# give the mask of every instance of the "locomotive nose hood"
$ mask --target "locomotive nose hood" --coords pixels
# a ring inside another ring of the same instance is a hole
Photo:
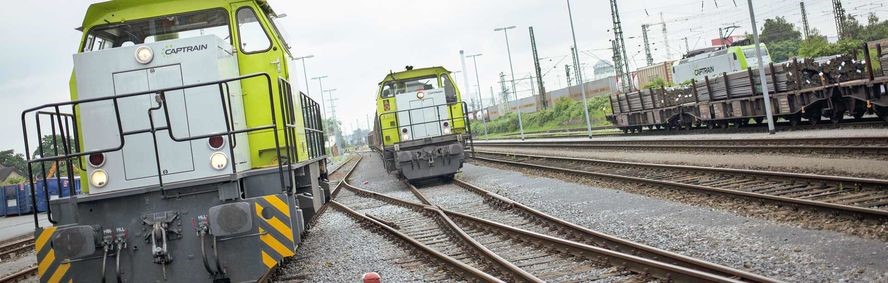
[[[106,161],[100,166],[90,166],[88,174],[94,178],[103,178],[103,182],[90,184],[92,193],[154,185],[158,183],[158,176],[162,175],[165,182],[211,177],[231,172],[219,169],[228,167],[228,150],[221,151],[227,156],[214,155],[218,150],[208,146],[206,141],[186,141],[188,137],[227,132],[223,109],[241,104],[239,90],[236,84],[232,84],[225,99],[230,101],[231,105],[223,105],[218,86],[211,86],[161,91],[167,89],[231,78],[238,76],[237,62],[230,44],[214,35],[172,40],[74,54],[74,69],[79,100],[104,98],[138,93],[153,92],[135,96],[79,105],[84,149],[88,151],[114,148],[122,144],[121,150],[104,153]],[[243,126],[244,120],[241,107],[231,107],[235,118],[233,122],[236,126]],[[250,157],[236,150],[237,160],[243,165]]]

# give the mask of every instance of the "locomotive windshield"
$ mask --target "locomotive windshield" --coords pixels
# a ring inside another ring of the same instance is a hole
[[[82,49],[85,52],[160,41],[214,34],[223,39],[230,41],[230,36],[228,15],[225,10],[219,9],[210,10],[178,15],[167,16],[109,24],[97,27],[88,31],[87,39]]]
[[[415,92],[421,90],[427,90],[438,89],[439,87],[437,76],[427,76],[429,77],[416,78],[394,81],[388,82],[383,86],[382,97],[392,97],[395,95],[410,92]]]

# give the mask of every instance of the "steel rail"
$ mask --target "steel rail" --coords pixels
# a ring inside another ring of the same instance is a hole
[[[353,166],[350,167],[347,172],[339,182],[336,187],[335,187],[333,192],[331,192],[331,200],[335,198],[338,193],[343,182],[344,182],[349,179],[354,172],[357,167],[363,159],[363,155],[358,155],[357,159]],[[337,170],[337,171],[341,169],[347,164],[347,162],[340,166]],[[336,172],[335,170],[334,173]]]
[[[684,282],[747,282],[738,279],[734,279],[715,274],[666,263],[612,250],[554,237],[530,231],[479,218],[462,213],[444,210],[445,214],[472,222],[476,227],[497,229],[506,233],[524,237],[559,250],[566,250],[594,258],[611,265],[627,269],[634,273],[669,281]]]
[[[15,238],[9,241],[4,243],[0,243],[0,259],[7,254],[21,249],[27,247],[33,247],[35,240],[33,236],[26,236],[24,237]]]
[[[412,202],[351,186],[349,189],[357,193],[367,195],[382,201],[394,204],[403,204],[408,207],[415,208],[420,207],[427,210],[435,211],[450,216],[456,216],[462,219],[473,219],[480,223],[491,223],[496,224],[498,229],[505,229],[510,233],[514,233],[563,248],[567,248],[604,261],[611,265],[628,269],[638,274],[651,275],[659,279],[698,282],[699,281],[722,282],[745,282],[699,270],[695,270],[621,252],[593,246],[536,233],[494,222],[476,218],[437,206]],[[412,192],[421,200],[429,201],[411,185]],[[769,279],[760,282],[777,282]]]
[[[722,142],[726,143],[745,142],[758,142],[762,143],[779,142],[795,142],[799,141],[820,143],[825,142],[844,142],[853,141],[858,142],[862,140],[871,140],[880,141],[884,143],[888,143],[888,136],[860,136],[858,137],[809,137],[805,138],[789,137],[750,138],[710,138],[690,140],[688,139],[672,139],[668,140],[656,139],[609,140],[582,140],[578,139],[574,141],[569,140],[557,141],[539,141],[521,142],[517,140],[486,140],[478,143],[482,144],[513,143],[518,144],[545,143],[574,143],[576,142],[585,144],[608,143],[614,142],[625,143],[642,143],[655,142],[659,143],[682,142]]]
[[[347,172],[339,182],[330,194],[330,201],[322,205],[315,215],[309,221],[309,225],[315,225],[320,217],[326,211],[329,206],[330,202],[336,198],[344,181],[348,179],[353,173],[357,167],[363,159],[363,155],[358,155],[357,160],[351,168],[349,168]],[[328,176],[340,170],[352,160],[350,160],[345,162],[330,174]]]
[[[489,282],[506,282],[475,268],[457,260],[449,256],[429,247],[407,235],[389,226],[360,213],[332,199],[330,203],[338,209],[340,209],[350,216],[366,223],[370,223],[422,251],[449,265],[455,269],[470,277]]]
[[[685,140],[592,140],[560,141],[536,141],[524,142],[504,140],[477,142],[475,148],[486,147],[529,147],[607,149],[675,149],[706,150],[779,151],[816,151],[822,153],[861,152],[888,152],[888,136],[870,136],[866,137],[837,138],[833,137],[805,138],[763,138],[741,139],[707,139]]]
[[[459,179],[454,179],[455,184],[486,199],[493,200],[510,209],[515,209],[526,214],[549,223],[555,224],[563,230],[579,234],[575,237],[591,241],[599,246],[616,251],[635,255],[640,257],[662,261],[675,265],[729,277],[735,277],[745,281],[754,282],[775,282],[775,280],[760,275],[705,261],[680,254],[671,252],[620,238],[584,227],[550,215],[517,202]]]
[[[37,275],[37,265],[32,266],[0,278],[0,282],[5,282],[3,283],[12,282],[17,282],[28,279],[32,277]]]
[[[795,198],[729,189],[664,180],[597,172],[521,162],[476,156],[472,159],[504,164],[578,174],[670,186],[700,191],[712,192],[761,200],[765,200],[794,205],[799,205],[819,209],[849,213],[862,216],[881,218],[888,218],[888,211],[884,210]],[[552,156],[522,154],[502,153],[477,151],[481,154],[553,160],[559,161],[597,163],[610,165],[643,167],[657,169],[690,170],[719,173],[726,173],[744,175],[751,175],[830,182],[872,185],[882,187],[888,185],[888,180],[839,176],[821,175],[741,169],[705,167],[699,166],[658,164],[590,159]]]
[[[675,130],[671,131],[663,129],[649,130],[645,130],[640,133],[630,133],[618,132],[617,126],[610,129],[602,129],[601,131],[607,130],[607,132],[594,133],[593,136],[598,137],[626,137],[647,136],[652,137],[664,135],[671,136],[693,134],[708,134],[715,133],[719,134],[736,133],[761,133],[761,128],[766,125],[750,125],[739,128],[734,127],[726,128],[718,128],[710,129],[703,127],[699,127],[689,130],[685,130],[679,131]],[[830,129],[838,127],[851,129],[860,128],[882,128],[885,122],[880,119],[872,118],[863,118],[862,120],[852,121],[843,121],[837,125],[829,122],[823,122],[817,125],[810,125],[806,124],[802,125],[792,126],[790,122],[777,122],[776,127],[781,130],[788,131]],[[524,138],[528,139],[563,138],[576,138],[589,137],[585,130],[580,132],[558,132],[529,134]],[[498,140],[504,137],[518,137],[517,133],[512,133],[493,138],[486,138],[482,137],[477,140],[488,141]]]
[[[544,282],[544,281],[506,260],[482,245],[466,233],[457,225],[444,213],[439,208],[435,208],[427,205],[390,197],[383,194],[378,193],[359,188],[343,181],[343,186],[353,192],[360,196],[372,198],[398,206],[405,207],[417,211],[432,213],[436,214],[446,225],[446,227],[458,235],[464,241],[483,255],[498,265],[502,269],[510,274],[513,278],[528,282]]]

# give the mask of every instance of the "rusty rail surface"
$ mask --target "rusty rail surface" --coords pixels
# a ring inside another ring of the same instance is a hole
[[[632,162],[540,155],[476,151],[477,155],[473,158],[477,160],[529,168],[534,168],[566,173],[662,185],[697,191],[709,192],[786,204],[879,219],[888,218],[888,180],[878,179],[757,170]]]
[[[449,210],[433,204],[414,187],[408,186],[422,203],[418,203],[392,197],[352,186],[346,187],[358,195],[373,198],[391,204],[417,210],[424,210],[437,214],[442,214],[448,217],[450,225],[454,225],[458,222],[473,226],[497,230],[507,235],[529,241],[558,250],[568,251],[570,253],[612,266],[627,270],[639,275],[648,276],[663,280],[688,281],[697,282],[701,281],[714,282],[776,282],[774,280],[749,273],[738,271],[729,277],[709,272],[671,264],[660,260],[650,259],[622,252],[528,231]],[[722,270],[731,270],[723,266]]]

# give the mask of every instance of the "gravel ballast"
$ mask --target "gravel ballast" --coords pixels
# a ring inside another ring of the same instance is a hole
[[[370,271],[379,273],[383,282],[422,282],[428,278],[441,276],[439,269],[427,262],[429,260],[414,251],[404,249],[397,240],[383,236],[383,232],[376,233],[361,225],[343,212],[331,206],[319,217],[315,225],[308,233],[303,243],[298,249],[294,258],[286,263],[277,274],[276,281],[283,282],[359,282],[363,274]],[[404,186],[396,179],[385,172],[381,162],[376,155],[366,153],[351,178],[357,182],[367,181],[376,185],[372,188],[383,190],[392,186]],[[350,162],[335,174],[341,177],[354,164]],[[399,188],[411,196],[405,186],[387,190],[390,194]],[[347,199],[351,194],[345,191],[341,200]],[[335,176],[331,176],[331,181],[335,181]],[[378,215],[381,211],[372,211]],[[360,181],[353,177],[360,176]]]
[[[421,281],[425,276],[421,270],[426,268],[405,268],[404,265],[411,261],[419,260],[396,244],[382,236],[371,232],[343,213],[335,209],[328,209],[311,230],[303,244],[297,251],[295,259],[281,269],[278,281],[323,282],[359,282],[363,274],[367,272],[377,272],[382,278],[384,282],[414,282]]]
[[[366,190],[384,194],[401,199],[419,203],[421,202],[410,192],[408,187],[393,174],[388,174],[379,155],[375,152],[362,154],[363,158],[351,176],[349,183]]]
[[[606,233],[663,249],[784,280],[799,282],[845,281],[875,282],[888,280],[888,244],[882,241],[857,237],[829,231],[810,230],[760,219],[738,216],[727,212],[596,187],[527,175],[517,172],[467,164],[460,178],[557,217]]]

